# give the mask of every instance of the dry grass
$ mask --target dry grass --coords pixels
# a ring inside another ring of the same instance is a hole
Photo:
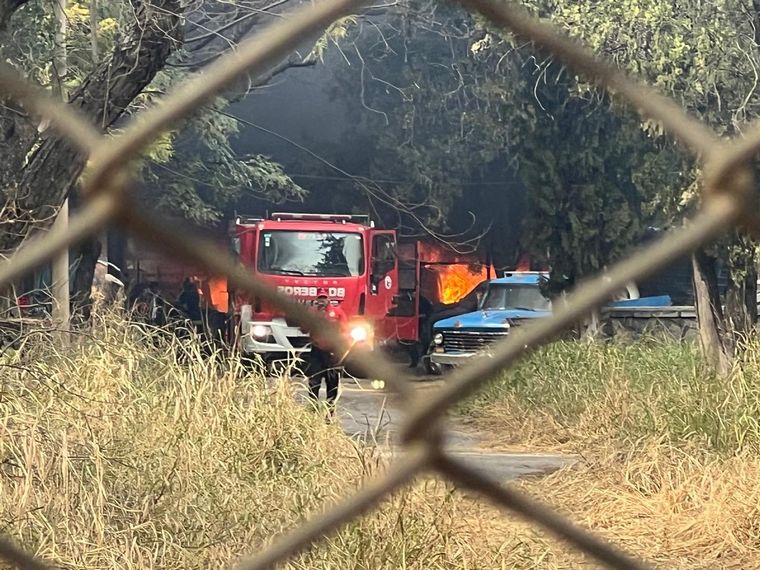
[[[735,373],[728,379],[718,378],[705,368],[695,346],[657,339],[647,339],[631,344],[558,342],[531,356],[472,399],[462,404],[459,409],[479,426],[495,433],[511,434],[515,441],[571,451],[604,447],[611,441],[629,442],[652,437],[679,446],[686,444],[721,454],[733,455],[741,451],[760,453],[760,345],[750,345]]]
[[[321,415],[305,410],[295,399],[290,381],[272,389],[257,372],[248,373],[221,353],[204,358],[195,339],[180,340],[111,318],[107,327],[99,323],[89,336],[77,336],[68,346],[33,335],[17,350],[0,355],[0,525],[27,548],[65,568],[218,568],[254,551],[284,529],[294,526],[326,502],[350,493],[371,471],[381,468],[372,449],[363,448],[346,438],[338,428],[325,425]],[[471,533],[458,514],[462,503],[442,483],[427,481],[392,497],[382,509],[354,523],[290,563],[288,568],[488,568],[498,564],[496,552],[475,551],[469,544]]]
[[[66,346],[35,335],[18,349],[0,354],[0,525],[24,545],[64,568],[220,568],[257,549],[328,502],[346,494],[382,466],[374,450],[353,442],[298,403],[289,380],[270,386],[257,371],[246,371],[222,353],[203,358],[197,341],[148,331],[112,316]],[[722,383],[704,373],[692,348],[647,343],[630,347],[563,344],[536,355],[463,410],[496,433],[511,433],[502,441],[583,452],[578,466],[520,484],[529,492],[561,508],[583,524],[668,568],[760,568],[760,460],[753,412],[756,408],[755,353],[749,353],[742,373]],[[401,569],[582,568],[591,564],[527,524],[508,518],[436,481],[425,480],[390,498],[381,508],[320,543],[287,565],[293,569]]]
[[[486,392],[459,409],[473,418],[475,425],[494,434],[511,434],[497,440],[501,445],[528,444],[535,450],[563,450],[579,454],[579,464],[544,478],[522,482],[526,490],[556,506],[582,524],[668,568],[760,568],[760,433],[757,413],[760,408],[760,347],[751,346],[733,377],[720,380],[703,368],[694,346],[649,340],[629,345],[597,345],[564,342],[533,355]],[[546,553],[537,568],[574,568],[586,565],[577,555],[523,526],[496,519],[488,507],[476,506],[472,517],[494,519],[483,548],[492,548],[514,536],[522,536],[532,553]]]
[[[637,553],[664,568],[701,569],[760,568],[760,482],[760,458],[747,456],[724,459],[697,458],[682,451],[652,444],[623,455],[608,454],[603,459],[520,484],[526,491],[554,505],[578,522],[632,552]],[[490,521],[481,538],[484,550],[510,545],[514,546],[513,556],[520,554],[525,562],[513,567],[522,568],[582,568],[591,564],[550,538],[523,524],[498,517],[493,508],[483,504],[473,504],[470,518]]]

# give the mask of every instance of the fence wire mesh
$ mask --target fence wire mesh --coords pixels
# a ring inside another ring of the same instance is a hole
[[[353,353],[351,364],[370,377],[386,381],[407,414],[402,436],[406,451],[383,474],[346,499],[272,542],[265,550],[239,563],[246,570],[271,568],[366,511],[425,471],[434,471],[459,487],[473,490],[502,509],[533,522],[609,568],[647,568],[647,564],[626,553],[530,497],[498,483],[446,454],[441,445],[445,428],[443,417],[447,410],[527,352],[548,341],[602,305],[628,282],[646,277],[736,225],[755,233],[760,227],[756,215],[747,205],[754,186],[749,163],[760,148],[760,125],[753,126],[742,139],[722,141],[705,125],[686,114],[676,103],[602,62],[589,50],[528,15],[520,6],[497,0],[457,0],[464,8],[478,12],[492,23],[548,51],[588,79],[622,97],[647,117],[659,122],[702,160],[702,209],[687,225],[614,266],[604,277],[593,279],[573,293],[551,318],[542,319],[498,344],[489,358],[482,357],[452,373],[441,390],[418,401],[407,380],[383,356],[366,352]],[[255,278],[232,258],[186,229],[166,225],[137,208],[132,199],[128,166],[155,138],[197,110],[241,76],[260,74],[339,18],[361,10],[361,0],[325,0],[296,12],[249,40],[164,98],[161,103],[137,116],[120,135],[106,138],[73,110],[26,81],[6,63],[0,63],[0,95],[12,99],[49,124],[89,156],[89,166],[81,181],[86,204],[65,228],[55,229],[0,264],[0,285],[11,282],[73,244],[113,223],[157,248],[228,279],[236,289],[269,302],[305,328],[326,327],[320,318]],[[0,556],[16,567],[35,570],[52,567],[0,536]],[[344,344],[336,330],[329,328],[330,341],[337,346]]]

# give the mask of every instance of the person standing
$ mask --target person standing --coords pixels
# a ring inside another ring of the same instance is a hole
[[[182,284],[182,290],[178,298],[177,303],[178,307],[182,310],[187,318],[197,327],[201,324],[202,318],[200,304],[200,297],[197,286],[189,277],[186,277]]]
[[[323,380],[326,387],[326,398],[328,409],[328,422],[334,418],[336,401],[338,396],[340,374],[334,355],[334,351],[312,331],[311,336],[311,348],[307,365],[307,370],[309,389],[309,396],[313,404],[319,403],[319,394]],[[329,321],[335,323],[343,331],[347,322],[347,318],[340,306],[329,306],[328,298],[323,295],[317,298],[314,305],[317,312]]]

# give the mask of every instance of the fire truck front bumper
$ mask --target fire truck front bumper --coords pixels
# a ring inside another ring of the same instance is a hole
[[[263,356],[272,353],[289,354],[295,356],[309,352],[311,348],[309,336],[303,332],[296,326],[291,326],[283,319],[275,319],[271,321],[253,321],[248,323],[247,330],[242,333],[240,342],[242,353],[246,355],[258,354]]]

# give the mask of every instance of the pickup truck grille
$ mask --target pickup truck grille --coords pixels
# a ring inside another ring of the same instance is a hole
[[[477,352],[485,348],[492,343],[507,337],[509,331],[483,331],[461,330],[446,330],[442,331],[443,337],[443,345],[445,353]]]

